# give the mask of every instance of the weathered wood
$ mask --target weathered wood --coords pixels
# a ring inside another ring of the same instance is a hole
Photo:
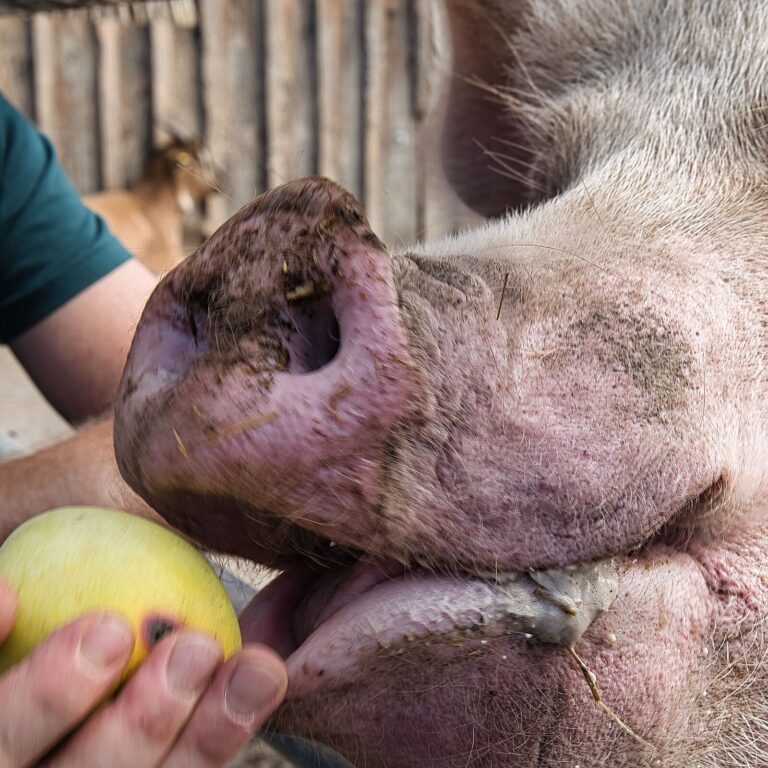
[[[260,191],[264,187],[262,66],[263,36],[263,4],[261,0],[221,0],[201,3],[202,66],[205,142],[215,162],[225,170],[226,180],[223,188],[225,193],[209,200],[207,228],[212,228]]]
[[[230,119],[229,158],[227,166],[228,192],[232,198],[233,208],[238,208],[263,190],[266,185],[266,172],[264,152],[265,130],[263,70],[264,36],[264,14],[263,1],[241,0],[230,7],[231,43],[228,62],[229,66]]]
[[[173,132],[185,137],[201,137],[221,171],[223,193],[208,202],[208,224],[213,227],[262,189],[315,171],[333,177],[363,198],[377,233],[395,245],[434,230],[438,207],[424,181],[426,167],[435,154],[417,150],[419,128],[435,103],[434,29],[436,0],[198,0],[151,0],[113,8],[103,21],[92,6],[87,12],[38,14],[31,23],[31,34],[23,36],[26,22],[10,18],[0,19],[0,85],[53,139],[65,165],[81,190],[121,186],[135,178],[150,146]],[[200,9],[193,28],[180,11],[188,6]]]
[[[27,116],[34,119],[34,101],[32,87],[32,55],[29,22],[19,18],[1,18],[0,23],[0,77],[0,88],[8,99]]]
[[[434,38],[433,19],[436,12],[434,0],[408,0],[408,12],[414,27],[413,36],[413,76],[414,80],[413,93],[414,102],[413,107],[414,113],[417,119],[422,119],[429,109],[432,93],[432,80],[430,76],[433,53],[436,42]]]
[[[158,18],[162,16],[172,19],[177,24],[190,27],[197,23],[197,8],[195,0],[0,0],[0,15],[26,15],[43,12],[57,12],[87,8],[94,18],[116,18],[127,23],[134,21],[144,23],[150,18]]]
[[[116,6],[121,4],[125,4],[124,0],[0,0],[0,13],[4,14],[23,13],[32,13],[46,11],[59,11],[63,9],[76,9],[91,5],[111,5]]]
[[[266,0],[266,68],[265,75],[267,122],[267,181],[270,187],[293,178],[316,172],[317,166],[316,125],[317,118],[315,69],[314,4],[302,0]]]
[[[317,0],[318,142],[318,171],[342,184],[357,195],[362,196],[362,172],[363,128],[362,120],[363,90],[363,39],[362,12],[358,0]]]
[[[146,26],[124,25],[113,18],[95,22],[99,49],[98,85],[101,162],[101,187],[107,189],[122,188],[134,182],[140,176],[152,145],[150,109],[149,33]]]
[[[419,153],[418,179],[420,204],[420,238],[436,237],[450,231],[456,223],[458,199],[451,193],[447,195],[447,183],[441,171],[439,118],[436,114],[444,98],[450,75],[451,60],[447,22],[442,4],[439,0],[409,0],[413,5],[416,18],[415,65],[416,69],[415,102],[414,106],[416,118],[419,123],[417,142],[422,149]]]
[[[186,138],[202,138],[203,131],[202,120],[200,56],[199,37],[195,29],[181,28],[168,18],[152,19],[150,30],[151,50],[151,62],[152,124],[155,144],[168,139],[171,134]]]
[[[229,25],[228,20],[229,0],[224,0],[216,4],[207,2],[201,5],[201,50],[202,100],[205,141],[207,148],[216,162],[229,169],[229,103],[230,105],[227,59]],[[205,230],[212,231],[225,220],[235,206],[232,200],[223,194],[215,194],[207,200]]]
[[[409,53],[411,40],[408,9],[404,0],[378,0],[366,5],[366,60],[365,128],[366,132],[364,182],[366,209],[374,229],[385,242],[397,245],[415,240],[420,230],[417,188],[416,121],[413,112],[413,60]]]
[[[40,128],[52,139],[64,167],[82,194],[99,188],[97,90],[96,79],[97,63],[94,33],[87,14],[77,11],[66,16],[38,14],[33,19],[33,47],[35,79],[35,115]]]

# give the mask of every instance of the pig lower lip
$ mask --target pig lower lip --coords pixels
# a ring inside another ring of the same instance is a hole
[[[395,653],[407,643],[454,636],[494,637],[529,634],[540,640],[567,646],[574,645],[596,617],[610,607],[617,593],[616,569],[612,560],[597,563],[529,573],[499,575],[492,580],[418,573],[393,578],[380,570],[369,584],[370,575],[363,574],[364,592],[341,602],[334,596],[312,616],[306,617],[306,602],[296,613],[306,629],[299,631],[301,643],[288,660],[290,679],[289,699],[311,694],[317,688],[340,683],[361,664],[366,655],[386,648]],[[271,590],[273,594],[280,591],[279,577]],[[258,617],[258,598],[250,618]]]

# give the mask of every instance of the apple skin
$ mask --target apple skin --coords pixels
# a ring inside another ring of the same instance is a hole
[[[145,519],[120,511],[93,507],[62,507],[36,516],[17,528],[0,548],[0,579],[12,585],[18,594],[19,608],[15,625],[0,649],[0,673],[17,663],[54,630],[87,613],[103,611],[119,614],[134,628],[135,646],[122,680],[129,676],[163,635],[180,628],[204,632],[218,640],[226,658],[242,646],[237,615],[222,584],[208,561],[190,544],[166,528]]]

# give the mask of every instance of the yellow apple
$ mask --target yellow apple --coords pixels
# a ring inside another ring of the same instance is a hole
[[[225,590],[212,567],[196,549],[171,531],[145,519],[116,510],[86,507],[63,507],[34,517],[15,530],[0,548],[0,578],[15,587],[19,600],[18,617],[10,635],[0,647],[0,672],[15,664],[55,629],[88,612],[109,611],[123,616],[135,630],[135,647],[123,679],[131,673],[163,635],[182,627],[204,632],[219,640],[226,658],[242,645],[236,613]]]

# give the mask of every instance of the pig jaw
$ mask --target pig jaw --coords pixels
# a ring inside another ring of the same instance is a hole
[[[292,696],[275,717],[274,727],[306,735],[335,746],[355,764],[378,768],[411,768],[416,765],[462,768],[468,763],[483,768],[558,768],[563,765],[637,767],[659,761],[674,768],[690,768],[688,743],[695,743],[700,727],[692,713],[706,702],[706,690],[711,681],[707,658],[717,650],[709,633],[715,606],[699,567],[691,558],[661,551],[636,563],[629,559],[620,562],[620,599],[613,610],[596,620],[577,649],[592,671],[605,702],[653,746],[627,734],[596,704],[581,673],[564,649],[521,634],[477,634],[468,629],[451,634],[415,637],[399,643],[383,643],[357,662],[353,673],[341,680],[330,678],[315,694]],[[303,669],[304,656],[297,654],[288,661],[292,680],[304,680],[308,672],[318,674],[318,665]]]
[[[765,651],[765,617],[768,613],[764,555],[768,542],[768,527],[763,522],[747,548],[734,541],[693,545],[689,554],[658,545],[642,555],[619,559],[619,597],[610,611],[597,619],[576,648],[594,674],[604,701],[647,743],[632,737],[596,705],[581,674],[562,649],[522,635],[479,635],[470,628],[447,635],[416,636],[391,644],[384,642],[356,661],[353,673],[335,680],[328,670],[315,680],[325,682],[307,696],[290,696],[272,724],[275,729],[302,734],[334,746],[355,764],[377,768],[411,768],[416,765],[462,768],[468,764],[484,768],[560,768],[564,765],[625,768],[660,765],[677,768],[763,765],[764,706],[768,680],[761,666]],[[306,657],[298,652],[288,661],[292,681],[321,671],[317,664],[305,666]]]

